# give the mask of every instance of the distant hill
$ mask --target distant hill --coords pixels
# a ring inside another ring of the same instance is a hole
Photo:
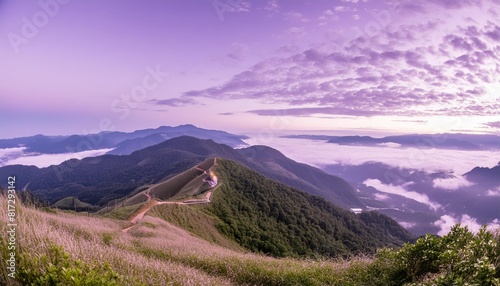
[[[492,168],[482,167],[476,167],[470,171],[465,174],[466,178],[476,183],[493,187],[500,187],[500,164]]]
[[[154,129],[145,129],[132,132],[101,132],[97,134],[62,136],[50,136],[38,135],[27,137],[8,139],[0,139],[0,149],[5,148],[26,147],[25,152],[32,152],[46,154],[54,154],[80,152],[81,151],[114,148],[110,153],[119,155],[130,154],[134,151],[142,149],[146,147],[151,146],[172,138],[184,135],[194,136],[198,138],[211,139],[219,143],[235,147],[247,145],[241,140],[247,137],[231,134],[223,131],[202,129],[195,126],[187,124],[174,127],[164,126]]]
[[[77,198],[73,197],[67,197],[65,198],[60,200],[51,206],[51,207],[68,210],[79,211],[77,212],[84,211],[94,211],[98,208],[92,205],[81,201]]]
[[[299,139],[322,140],[332,143],[343,145],[375,146],[381,144],[394,143],[399,144],[403,147],[428,148],[466,150],[500,150],[500,136],[490,135],[458,134],[410,134],[412,135],[389,136],[380,138],[376,138],[368,136],[339,136],[317,135],[293,135],[281,136],[285,138]]]
[[[496,219],[496,220],[500,219],[499,211],[500,201],[500,164],[492,168],[482,167],[476,167],[464,175],[467,179],[475,184],[474,194],[476,195],[473,199],[468,201],[472,213],[476,214],[480,214],[492,220]],[[477,189],[481,189],[486,191],[486,196],[477,196]]]
[[[234,135],[223,131],[202,129],[192,125],[182,125],[175,127],[169,127],[165,126],[155,129],[150,132],[141,132],[141,136],[148,133],[152,133],[145,136],[137,138],[129,138],[115,145],[115,149],[107,153],[110,154],[114,154],[123,155],[130,154],[135,151],[154,145],[158,144],[166,140],[181,136],[190,136],[202,139],[211,139],[215,142],[233,147],[239,147],[247,145],[242,139],[248,138],[246,136]]]

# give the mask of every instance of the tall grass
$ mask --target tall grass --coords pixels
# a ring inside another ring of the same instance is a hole
[[[449,272],[449,263],[436,269],[436,273],[412,275],[415,267],[405,266],[406,258],[414,258],[416,263],[425,262],[419,254],[429,252],[427,241],[438,243],[442,240],[419,240],[416,244],[407,244],[399,251],[381,250],[376,257],[354,257],[349,260],[318,260],[286,258],[280,259],[247,252],[240,248],[229,248],[210,242],[160,218],[146,215],[143,220],[126,232],[121,231],[130,223],[120,220],[60,211],[48,212],[18,205],[17,214],[17,254],[18,261],[16,274],[24,280],[14,280],[8,277],[5,267],[0,268],[0,285],[88,285],[382,285],[402,285],[406,282],[418,284],[435,278],[452,280],[458,272]],[[500,253],[498,233],[481,240],[464,231],[464,237],[470,237],[468,246],[475,255],[482,257],[483,241],[488,241],[489,256],[496,257],[492,264],[498,269],[482,268],[493,271],[488,277],[492,277],[493,284],[477,284],[482,285],[493,285],[498,282],[499,257],[490,253]],[[0,252],[4,261],[7,256],[7,215],[0,215]],[[7,200],[0,195],[0,214],[7,214]],[[453,261],[469,252],[458,252],[454,257],[446,251],[445,261]],[[435,244],[444,249],[454,241],[451,236],[442,238],[443,244]],[[159,213],[164,215],[180,208],[175,207]],[[201,219],[186,211],[191,219]]]
[[[216,224],[220,220],[216,217],[208,214],[202,211],[203,205],[192,205],[192,206],[173,204],[164,204],[162,205],[157,205],[150,209],[148,214],[165,220],[170,223],[185,230],[187,230],[192,234],[205,240],[230,249],[242,251],[244,249],[236,243],[220,233],[217,229]]]
[[[111,277],[109,273],[115,273],[118,285],[346,285],[347,273],[352,265],[362,265],[369,263],[369,259],[358,258],[352,261],[321,261],[290,259],[277,259],[230,248],[211,243],[159,218],[148,216],[126,233],[121,231],[129,224],[121,220],[57,211],[50,213],[32,208],[19,206],[17,235],[18,245],[18,257],[17,274],[45,276],[56,275],[74,275],[78,278],[78,268],[94,271],[96,276]],[[77,273],[53,272],[54,261],[49,258],[60,252],[71,262],[68,267]],[[6,221],[5,216],[0,216],[2,244],[0,250],[5,258]],[[0,285],[22,285],[5,276],[2,271]],[[5,197],[0,197],[0,213],[6,213],[7,203]]]
[[[182,264],[148,257],[136,251],[132,243],[136,238],[121,231],[127,223],[117,220],[95,217],[90,217],[57,211],[56,215],[29,208],[25,208],[18,206],[17,215],[18,224],[17,229],[17,253],[18,263],[16,271],[17,276],[32,274],[39,276],[49,274],[52,262],[46,258],[54,254],[54,248],[61,247],[64,252],[69,254],[71,260],[78,261],[77,265],[83,265],[96,270],[98,274],[106,275],[106,271],[112,270],[120,276],[120,285],[230,285],[229,281],[223,278],[210,276],[204,272]],[[5,242],[7,228],[6,216],[2,215],[0,219],[1,223],[1,252],[4,260],[7,251]],[[19,282],[7,277],[5,272],[0,279],[0,285],[23,285]],[[4,197],[0,197],[0,213],[6,214],[7,201]],[[109,268],[99,269],[99,265],[109,264]]]

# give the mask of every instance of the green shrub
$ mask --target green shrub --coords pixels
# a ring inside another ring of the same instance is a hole
[[[426,274],[439,272],[440,268],[440,257],[443,247],[442,238],[428,234],[424,237],[419,239],[413,244],[405,244],[403,248],[398,251],[396,263],[404,269],[407,277],[411,279],[411,281],[416,281],[421,278]]]
[[[477,234],[472,233],[466,226],[462,228],[459,224],[454,226],[448,234],[442,237],[428,235],[419,239],[413,244],[406,244],[398,251],[394,252],[394,267],[396,276],[391,277],[390,280],[403,283],[407,282],[413,285],[500,285],[500,267],[499,263],[500,249],[498,245],[499,239],[498,232],[495,236],[483,226]],[[377,257],[372,266],[382,263],[384,258]]]
[[[23,285],[55,285],[59,286],[80,285],[96,286],[100,285],[105,286],[109,286],[122,285],[122,277],[120,276],[110,268],[109,264],[105,263],[101,265],[98,261],[92,266],[86,264],[80,260],[74,259],[59,246],[52,245],[49,250],[48,254],[37,257],[33,257],[25,252],[21,253],[21,261],[23,261],[19,268],[18,277],[18,281]]]
[[[500,254],[497,247],[498,239],[483,226],[477,234],[471,233],[466,227],[462,228],[456,225],[447,236],[443,237],[444,250],[440,256],[442,271],[435,281],[438,285],[447,285],[451,284],[458,285],[500,285],[500,277],[498,261]]]

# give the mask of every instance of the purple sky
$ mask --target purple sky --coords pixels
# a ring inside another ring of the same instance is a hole
[[[190,123],[198,126],[235,132],[267,130],[344,130],[401,133],[473,132],[500,133],[500,0],[405,0],[399,1],[365,0],[300,1],[296,0],[231,0],[113,1],[51,0],[29,1],[0,0],[0,65],[1,139],[42,133],[51,135],[94,132],[108,129],[129,131],[141,128]]]

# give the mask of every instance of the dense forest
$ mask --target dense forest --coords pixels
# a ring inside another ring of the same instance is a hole
[[[234,162],[226,160],[219,160],[215,170],[221,179],[222,185],[215,191],[212,203],[206,207],[206,211],[216,215],[222,222],[218,224],[218,229],[247,249],[279,257],[290,256],[323,256],[332,257],[341,255],[346,256],[362,253],[374,253],[377,248],[388,246],[400,246],[404,242],[412,240],[413,236],[392,220],[384,215],[373,213],[365,213],[359,216],[338,207],[322,198],[304,193],[280,183],[268,179]]]

